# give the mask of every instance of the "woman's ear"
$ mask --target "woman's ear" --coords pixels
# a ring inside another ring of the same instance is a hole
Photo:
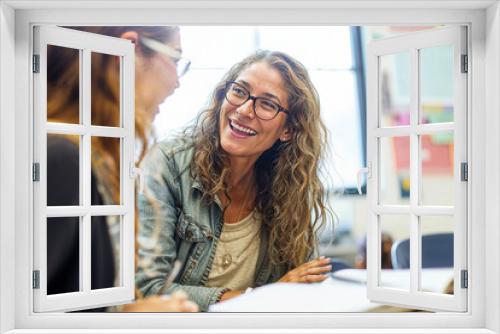
[[[139,37],[138,33],[135,31],[126,31],[120,35],[120,38],[127,39],[133,42],[136,46],[137,48],[137,44]]]
[[[286,127],[283,131],[281,135],[280,136],[280,141],[285,142],[289,141],[292,137],[293,132],[292,131],[289,127]]]

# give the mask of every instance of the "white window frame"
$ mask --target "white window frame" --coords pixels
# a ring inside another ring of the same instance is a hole
[[[461,180],[461,163],[467,163],[467,135],[466,131],[467,99],[467,78],[469,73],[462,73],[461,55],[467,55],[467,29],[463,26],[453,26],[424,31],[373,41],[367,47],[367,95],[368,99],[367,120],[367,162],[371,168],[368,179],[367,195],[369,206],[367,254],[368,252],[368,298],[372,301],[436,311],[446,310],[463,312],[467,310],[467,289],[461,288],[461,270],[467,270],[467,246],[466,242],[467,228],[467,183]],[[421,217],[440,215],[453,219],[453,264],[454,291],[453,295],[422,292],[421,287],[422,261],[421,256],[422,244],[420,222]],[[445,123],[422,124],[420,68],[420,50],[440,46],[452,46],[454,91],[453,98],[453,121]],[[422,174],[422,149],[420,135],[447,132],[453,134],[454,154],[452,181],[454,192],[454,204],[450,206],[432,205],[421,204]],[[409,218],[408,223],[410,246],[409,290],[390,288],[381,284],[381,217],[393,214],[404,215]],[[381,122],[381,57],[404,53],[410,55],[410,124],[402,126],[384,126]],[[410,142],[410,201],[408,205],[391,205],[380,202],[381,153],[380,142],[383,138],[390,139],[398,136],[407,137]]]
[[[33,222],[34,240],[33,269],[39,271],[39,288],[35,289],[33,305],[35,312],[58,311],[69,311],[127,303],[134,300],[135,289],[134,246],[135,197],[133,167],[134,169],[135,111],[135,60],[134,45],[127,40],[50,26],[35,26],[34,31],[33,47],[35,54],[39,56],[39,73],[33,74],[34,104],[34,142],[33,146],[34,162],[39,164],[39,180],[33,184],[34,210]],[[78,50],[80,61],[80,124],[69,124],[50,122],[47,118],[47,44]],[[80,290],[70,293],[47,295],[47,219],[54,217],[73,217],[80,216],[79,231],[80,265],[79,274]],[[79,147],[80,203],[74,206],[47,206],[47,134],[66,135],[77,135],[81,138]],[[91,56],[94,51],[120,58],[120,107],[119,114],[120,123],[117,127],[97,126],[91,124]],[[91,290],[91,216],[119,215],[119,273],[118,286],[95,290]],[[91,140],[93,136],[115,138],[120,140],[120,166],[119,173],[120,203],[113,205],[91,205]]]
[[[118,329],[129,328],[128,333],[154,332],[143,327],[163,329],[165,333],[186,332],[178,328],[188,328],[190,333],[265,333],[339,333],[343,332],[374,333],[398,333],[500,333],[500,230],[498,224],[500,220],[499,135],[500,83],[500,9],[497,1],[421,1],[415,0],[381,1],[353,0],[347,1],[301,0],[289,2],[279,0],[251,1],[208,1],[190,0],[165,2],[155,1],[64,1],[5,1],[0,2],[0,268],[0,333],[47,333],[47,327],[66,333],[116,333]],[[30,33],[33,24],[96,24],[121,25],[125,24],[312,24],[409,25],[442,23],[469,25],[471,33],[469,44],[472,80],[469,90],[468,141],[470,181],[468,216],[469,223],[468,254],[470,264],[468,313],[404,314],[142,314],[32,314],[31,265],[33,206],[26,199],[32,191],[31,172],[32,138]]]

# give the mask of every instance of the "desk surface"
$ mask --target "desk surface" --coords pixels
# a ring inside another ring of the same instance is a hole
[[[412,310],[401,308],[393,308],[386,305],[371,302],[367,299],[366,284],[366,270],[348,269],[335,272],[326,280],[321,283],[311,284],[285,283],[275,283],[255,289],[251,292],[221,303],[215,304],[210,307],[209,312],[401,312]],[[425,288],[429,291],[442,292],[452,276],[452,268],[448,269],[433,269],[429,271],[434,278],[432,285]],[[402,288],[399,277],[408,274],[407,270],[386,270],[391,278],[392,286]]]

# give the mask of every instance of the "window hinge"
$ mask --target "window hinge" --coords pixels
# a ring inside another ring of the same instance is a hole
[[[461,72],[464,73],[468,73],[468,55],[461,55]]]
[[[461,288],[463,289],[467,289],[468,287],[468,271],[466,270],[462,270],[461,273]]]
[[[38,55],[33,55],[33,65],[32,63],[33,69],[33,73],[39,73],[40,71],[40,56]]]
[[[33,181],[36,182],[40,181],[40,164],[38,163],[33,163],[32,174]]]
[[[461,181],[468,181],[468,163],[464,162],[462,162],[461,165]]]
[[[39,289],[40,287],[40,271],[38,270],[34,270],[32,276],[32,285],[33,289]]]

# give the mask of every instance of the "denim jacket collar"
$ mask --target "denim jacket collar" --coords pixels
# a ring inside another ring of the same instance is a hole
[[[194,177],[192,177],[192,183],[191,188],[196,190],[200,192],[201,193],[203,193],[203,186],[198,176],[199,175],[194,175]],[[222,203],[217,195],[215,195],[214,203],[220,208],[221,212],[223,209]]]
[[[192,188],[196,189],[202,192],[203,192],[203,187],[200,181],[198,176],[196,174],[193,179]]]

